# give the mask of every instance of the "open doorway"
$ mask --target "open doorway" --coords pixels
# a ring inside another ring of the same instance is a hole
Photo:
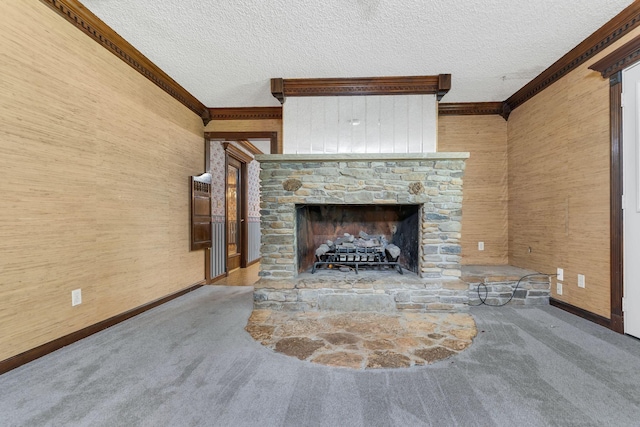
[[[228,274],[233,271],[235,277],[240,270],[242,278],[248,274],[244,270],[255,272],[256,279],[260,257],[260,212],[259,176],[260,164],[253,158],[257,154],[271,154],[273,149],[277,151],[277,132],[206,132],[208,166],[212,175],[212,249],[207,261],[211,272],[211,283],[224,284],[232,278]],[[233,280],[231,284],[237,284],[243,280]]]

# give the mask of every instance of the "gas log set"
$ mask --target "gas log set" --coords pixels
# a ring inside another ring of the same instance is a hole
[[[403,274],[402,268],[398,261],[401,251],[399,247],[387,241],[386,237],[382,235],[370,235],[360,230],[359,237],[347,233],[333,240],[328,240],[317,248],[315,252],[315,261],[312,268],[312,273],[315,273],[318,267],[335,268],[345,272],[349,271],[353,268],[357,275],[359,267],[376,267],[380,269],[394,268],[398,273]]]

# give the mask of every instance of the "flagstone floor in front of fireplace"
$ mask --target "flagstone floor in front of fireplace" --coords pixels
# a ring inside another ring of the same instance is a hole
[[[254,310],[245,328],[256,340],[272,350],[303,360],[325,365],[356,369],[387,368],[405,368],[433,363],[453,356],[469,347],[478,332],[472,316],[467,313],[425,313],[321,312],[289,312],[266,310]]]

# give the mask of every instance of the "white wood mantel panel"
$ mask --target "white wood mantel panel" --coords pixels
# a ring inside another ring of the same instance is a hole
[[[435,95],[386,95],[382,96],[303,97],[288,97],[283,107],[283,146],[285,154],[338,153],[410,153],[437,152],[437,103]]]

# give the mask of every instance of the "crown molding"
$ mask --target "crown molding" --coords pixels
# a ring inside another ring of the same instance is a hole
[[[227,108],[209,108],[211,120],[259,120],[282,119],[282,106],[276,107],[249,107]]]
[[[632,65],[640,60],[640,35],[602,59],[596,62],[588,68],[600,72],[604,78],[609,78],[618,72]]]
[[[601,51],[635,28],[640,24],[640,1],[635,1],[583,41],[506,100],[507,107],[513,110],[522,104]]]
[[[209,110],[198,100],[123,38],[90,11],[77,0],[40,0],[65,19],[119,58],[181,103],[202,118],[205,127],[209,120]]]
[[[500,115],[507,121],[510,111],[504,102],[476,102],[474,103],[438,103],[438,114],[441,116],[468,115]]]
[[[275,78],[271,79],[271,94],[283,104],[289,95],[295,97],[308,96],[355,96],[380,95],[436,94],[438,101],[451,89],[451,74],[441,74],[432,76],[373,77],[357,78],[328,78],[306,79],[291,79]]]

